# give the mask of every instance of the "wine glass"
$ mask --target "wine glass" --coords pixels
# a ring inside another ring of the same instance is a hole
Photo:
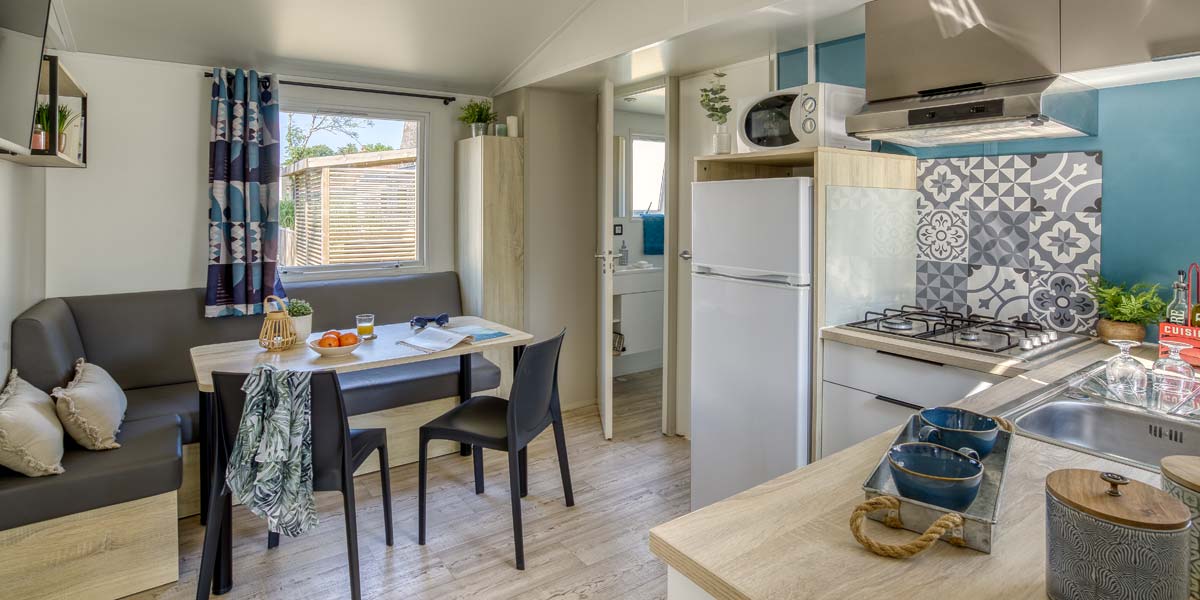
[[[1109,343],[1117,347],[1121,353],[1107,361],[1105,369],[1109,389],[1123,401],[1136,404],[1140,403],[1137,398],[1144,397],[1148,380],[1147,372],[1144,366],[1129,353],[1132,348],[1140,346],[1140,342],[1125,340],[1111,340]]]
[[[1156,376],[1158,391],[1161,400],[1175,406],[1187,399],[1194,387],[1195,372],[1191,365],[1180,358],[1182,350],[1192,347],[1190,344],[1170,341],[1163,341],[1159,344],[1168,350],[1168,357],[1159,358],[1153,365],[1153,370]]]

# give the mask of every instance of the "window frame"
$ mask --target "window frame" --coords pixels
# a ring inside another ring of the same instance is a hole
[[[350,104],[335,102],[314,102],[301,99],[289,100],[285,94],[280,101],[280,124],[282,129],[287,113],[326,114],[367,119],[414,121],[419,123],[417,146],[418,170],[418,261],[392,261],[346,265],[276,266],[284,285],[290,282],[379,277],[429,272],[428,209],[428,178],[429,174],[428,155],[431,115],[428,111],[383,108],[364,104]],[[282,181],[278,193],[283,191]]]
[[[665,135],[654,133],[644,133],[630,129],[628,144],[629,166],[628,175],[630,183],[627,202],[628,210],[628,218],[640,220],[643,212],[639,212],[634,204],[635,194],[633,187],[634,173],[636,166],[633,148],[635,140],[650,141],[662,143],[664,152],[664,167],[660,180],[660,195],[659,200],[660,210],[649,214],[665,214],[665,206],[666,198],[662,191],[666,183],[667,171],[667,140]]]

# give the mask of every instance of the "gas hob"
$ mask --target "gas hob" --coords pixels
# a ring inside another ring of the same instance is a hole
[[[1089,338],[1081,335],[1054,331],[1038,323],[1019,319],[1003,320],[979,314],[965,314],[940,308],[929,309],[906,305],[896,309],[891,308],[880,311],[867,311],[863,319],[846,325],[853,328],[989,354],[1001,354],[1029,361],[1044,355],[1086,342]]]

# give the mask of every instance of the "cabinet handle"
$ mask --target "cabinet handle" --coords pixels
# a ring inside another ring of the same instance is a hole
[[[916,362],[923,363],[939,367],[946,366],[942,363],[925,359],[917,358],[881,350],[875,350],[877,353]]]
[[[896,399],[881,395],[876,395],[874,399],[916,411],[924,410],[922,406]]]

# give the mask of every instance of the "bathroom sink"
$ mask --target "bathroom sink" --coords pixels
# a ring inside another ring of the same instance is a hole
[[[626,267],[618,266],[614,272],[613,293],[618,295],[625,294],[659,291],[663,289],[663,267],[653,266],[644,268]]]
[[[1079,392],[1071,386],[1076,374],[1004,406],[998,412],[1013,422],[1021,434],[1050,443],[1157,472],[1161,458],[1172,455],[1200,455],[1200,423],[1191,418],[1169,415]]]

